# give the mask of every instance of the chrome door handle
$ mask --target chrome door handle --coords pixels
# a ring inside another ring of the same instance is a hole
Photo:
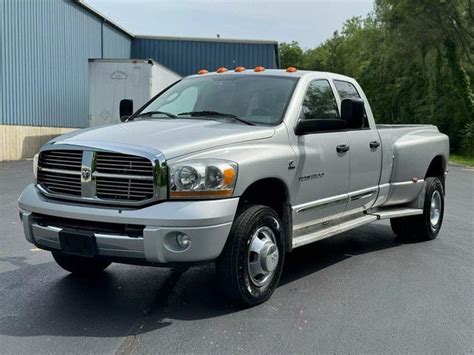
[[[337,152],[340,153],[344,153],[348,151],[349,151],[350,147],[349,146],[344,144],[345,145],[338,145],[336,148]]]
[[[379,147],[380,145],[381,144],[377,141],[373,141],[369,143],[369,145],[371,149],[375,149]]]

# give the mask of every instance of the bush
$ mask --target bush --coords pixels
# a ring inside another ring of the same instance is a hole
[[[462,150],[462,154],[465,155],[473,156],[474,154],[474,122],[469,122],[471,123],[466,124],[462,132],[462,139],[461,144]]]

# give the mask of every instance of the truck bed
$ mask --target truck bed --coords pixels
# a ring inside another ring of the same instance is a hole
[[[419,195],[420,184],[418,188],[412,181],[423,181],[433,157],[440,156],[446,158],[449,153],[449,141],[447,136],[439,132],[438,128],[433,125],[421,125],[417,124],[399,125],[393,125],[377,124],[376,126],[382,143],[383,153],[382,168],[380,182],[380,186],[385,186],[390,185],[390,190],[386,200],[384,206],[401,204],[409,202]]]
[[[377,131],[378,130],[392,129],[411,128],[431,128],[436,129],[436,126],[427,124],[376,124]]]

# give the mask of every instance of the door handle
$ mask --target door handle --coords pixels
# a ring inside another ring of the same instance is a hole
[[[338,145],[336,148],[337,152],[340,153],[344,153],[348,151],[349,151],[350,147],[349,146],[344,144],[345,145]]]
[[[371,149],[375,149],[379,147],[380,145],[381,144],[377,141],[373,141],[369,143],[369,145]]]

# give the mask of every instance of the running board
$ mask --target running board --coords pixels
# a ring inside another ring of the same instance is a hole
[[[335,225],[304,235],[301,235],[293,239],[292,243],[292,247],[295,248],[303,246],[338,234],[352,229],[377,220],[379,218],[375,215],[363,215],[363,216]]]
[[[422,209],[408,208],[403,208],[397,207],[395,208],[386,208],[370,212],[367,212],[368,216],[369,214],[375,216],[380,220],[409,216],[424,214]]]

